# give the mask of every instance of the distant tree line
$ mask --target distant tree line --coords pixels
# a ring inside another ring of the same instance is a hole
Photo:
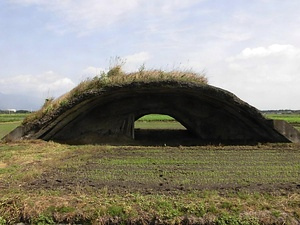
[[[284,110],[262,110],[261,112],[265,114],[300,114],[300,110],[290,110],[286,109]]]
[[[31,111],[27,110],[13,110],[15,111],[9,110],[0,110],[0,114],[20,114],[31,113]]]

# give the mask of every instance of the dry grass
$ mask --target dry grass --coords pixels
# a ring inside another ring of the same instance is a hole
[[[207,84],[207,78],[202,74],[198,74],[193,72],[187,71],[173,71],[167,72],[160,70],[151,70],[147,71],[141,70],[138,72],[125,74],[122,70],[121,66],[117,65],[109,70],[107,73],[103,73],[99,76],[82,81],[79,85],[67,93],[57,99],[46,99],[44,106],[38,111],[29,115],[23,122],[23,124],[32,123],[38,120],[44,116],[44,115],[48,115],[62,107],[72,103],[74,99],[86,94],[93,93],[97,92],[102,89],[108,87],[127,85],[133,83],[167,82],[173,82],[193,83],[198,84]]]
[[[240,193],[244,195],[222,196],[214,192],[195,192],[188,195],[167,196],[165,195],[142,195],[138,193],[130,193],[122,195],[109,195],[103,189],[93,195],[88,194],[82,190],[78,189],[77,193],[67,194],[50,191],[45,191],[38,193],[18,193],[13,195],[9,195],[0,198],[1,205],[0,210],[4,219],[10,224],[15,224],[21,221],[33,224],[56,224],[60,223],[69,224],[110,224],[114,221],[118,224],[209,224],[250,224],[254,225],[263,224],[286,224],[297,225],[299,221],[296,215],[299,211],[296,206],[294,209],[289,204],[296,204],[299,199],[299,195],[291,195],[288,204],[286,197],[278,196],[269,196],[265,194],[252,195],[245,193]]]

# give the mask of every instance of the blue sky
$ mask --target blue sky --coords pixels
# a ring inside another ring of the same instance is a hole
[[[72,0],[0,0],[0,93],[8,95],[35,96],[37,109],[42,103],[44,99],[51,96],[57,97],[68,91],[85,78],[92,77],[109,68],[112,59],[118,56],[125,61],[124,69],[129,72],[138,70],[143,63],[147,69],[180,70],[192,70],[196,72],[205,72],[210,84],[229,90],[245,101],[259,109],[300,109],[300,27],[300,0],[294,0],[175,0]]]

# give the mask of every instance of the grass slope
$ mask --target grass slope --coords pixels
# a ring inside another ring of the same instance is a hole
[[[222,147],[205,146],[201,147],[123,147],[101,146],[72,146],[40,141],[5,144],[0,144],[0,220],[11,224],[20,222],[48,224],[53,223],[81,223],[85,222],[97,224],[112,223],[131,223],[176,224],[181,223],[202,224],[298,224],[300,220],[300,185],[299,181],[300,161],[300,146],[292,144]]]

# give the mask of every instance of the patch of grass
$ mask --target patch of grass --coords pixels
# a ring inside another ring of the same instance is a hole
[[[284,120],[289,123],[299,123],[300,125],[300,114],[266,114],[265,116],[270,119],[279,120]]]
[[[8,122],[2,123],[1,121],[0,126],[0,140],[7,134],[21,124],[21,121],[17,121],[19,122]]]
[[[125,216],[125,212],[123,206],[116,205],[112,205],[108,207],[107,210],[107,214],[112,217],[119,217],[124,218]]]
[[[0,217],[0,225],[6,225],[7,223],[5,219],[1,216]]]
[[[286,152],[278,150],[267,150],[246,151],[242,150],[238,151],[229,149],[218,149],[220,150],[204,149],[198,150],[190,148],[184,148],[184,151],[175,148],[171,150],[163,149],[157,152],[153,152],[148,148],[142,148],[138,150],[122,149],[123,153],[118,155],[118,149],[109,157],[101,158],[96,161],[90,159],[90,162],[94,162],[102,166],[96,167],[92,170],[88,172],[88,176],[101,179],[104,176],[109,179],[117,181],[120,180],[127,180],[133,182],[145,182],[146,186],[155,180],[159,183],[159,174],[168,181],[168,185],[176,186],[182,184],[193,187],[200,185],[203,187],[240,185],[243,186],[252,185],[257,183],[272,184],[290,182],[297,182],[299,167],[298,163],[300,159],[297,151],[293,152]],[[157,171],[157,166],[162,172]]]
[[[13,113],[11,114],[0,114],[0,140],[7,134],[21,124],[23,119],[30,114],[26,113]]]
[[[30,182],[40,176],[50,165],[55,165],[55,159],[58,155],[62,156],[69,148],[69,147],[52,143],[53,142],[48,143],[40,141],[35,141],[31,142],[23,142],[21,145],[17,143],[11,144],[0,144],[0,164],[5,165],[0,168],[0,179],[6,179],[3,177],[7,177],[7,182],[18,182],[18,185],[22,185],[22,183]]]
[[[186,130],[186,129],[182,124],[177,121],[172,117],[167,115],[157,114],[148,114],[150,115],[146,115],[138,119],[135,123],[134,127],[137,129],[159,129],[157,128],[161,129],[180,130]]]
[[[297,220],[292,217],[294,210],[288,207],[286,203],[283,199],[287,197],[275,195],[270,200],[266,201],[266,196],[262,194],[258,199],[249,194],[249,201],[243,201],[235,195],[230,196],[230,201],[234,202],[237,206],[241,208],[240,212],[231,211],[217,206],[222,204],[223,201],[227,201],[228,197],[220,195],[216,193],[211,193],[209,198],[203,198],[201,192],[192,192],[193,198],[189,195],[180,193],[175,196],[164,195],[160,194],[150,195],[142,195],[138,193],[116,194],[111,195],[91,194],[87,195],[82,192],[78,193],[64,194],[60,196],[45,196],[38,193],[29,192],[24,197],[20,193],[17,197],[11,198],[14,205],[0,197],[0,213],[2,213],[2,219],[11,223],[15,223],[20,221],[15,211],[23,215],[23,222],[40,222],[41,224],[54,223],[91,223],[95,224],[104,223],[112,220],[116,223],[147,224],[151,221],[159,221],[165,224],[177,224],[189,221],[189,224],[261,224],[297,224]],[[255,201],[264,201],[265,204],[269,204],[269,210],[260,210],[257,206],[251,204]],[[73,205],[72,211],[57,210],[55,209],[64,208],[66,203]],[[211,205],[215,205],[214,210],[210,210]],[[48,208],[51,204],[56,206]],[[201,205],[196,203],[201,201]],[[11,214],[5,213],[9,211]]]
[[[258,225],[260,224],[258,220],[256,218],[246,217],[241,217],[237,215],[232,215],[225,213],[224,212],[216,221],[216,225],[229,225],[227,224],[236,225]]]
[[[51,217],[50,216],[46,216],[42,214],[40,215],[38,216],[40,217],[33,219],[32,223],[33,222],[34,224],[41,225],[46,225],[55,224],[55,223]]]
[[[8,122],[12,122],[21,121],[27,116],[30,114],[26,113],[14,113],[12,114],[0,114],[0,123]]]
[[[265,117],[270,119],[277,120],[283,120],[289,123],[298,130],[300,131],[300,114],[296,114],[294,113],[292,114],[265,114]]]
[[[138,119],[138,121],[148,121],[146,122],[155,121],[174,121],[176,120],[172,117],[167,115],[157,114],[148,114],[150,115],[146,115]]]

